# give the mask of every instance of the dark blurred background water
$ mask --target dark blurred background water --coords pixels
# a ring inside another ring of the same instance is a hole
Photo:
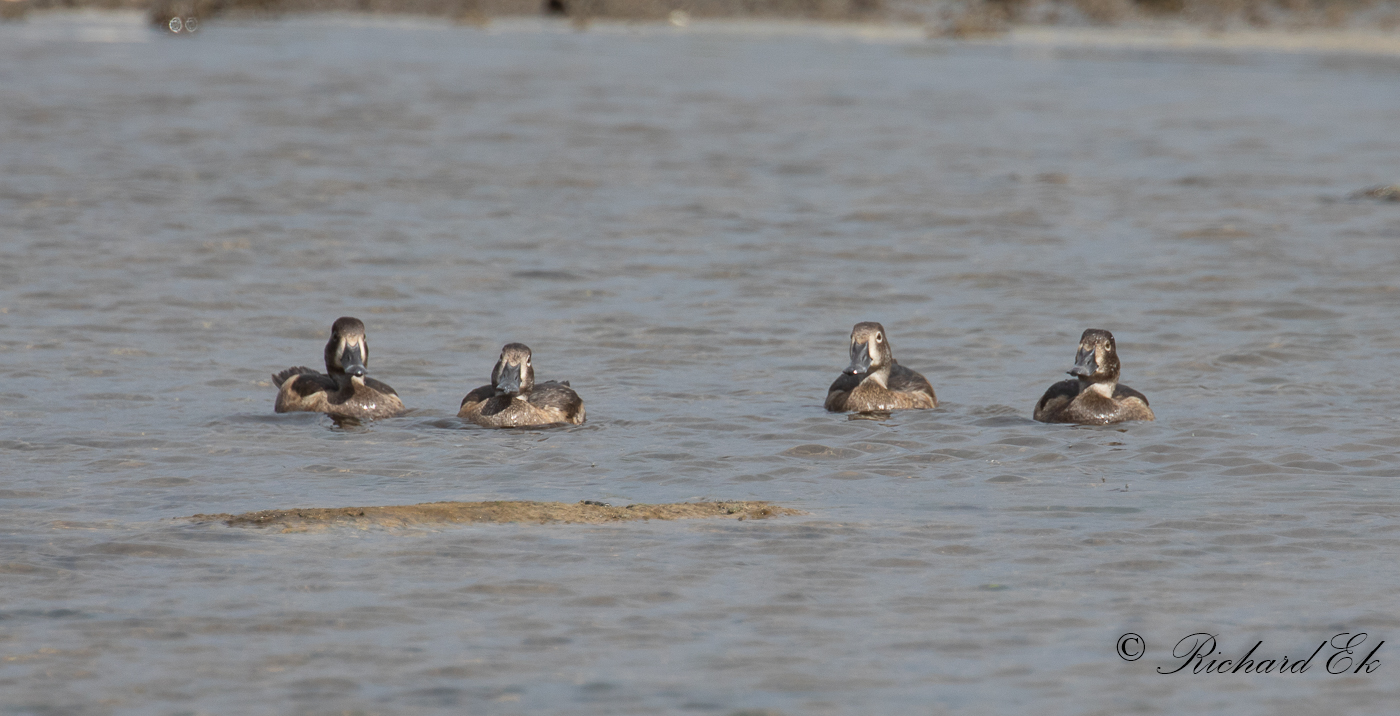
[[[47,16],[0,27],[0,679],[3,713],[1023,713],[1386,713],[1400,696],[1389,660],[1372,676],[1159,676],[1173,642],[1194,631],[1217,633],[1231,658],[1262,639],[1261,652],[1298,658],[1338,631],[1389,638],[1397,625],[1394,556],[1400,540],[1400,381],[1396,380],[1400,203],[1350,198],[1358,188],[1393,182],[1400,162],[1400,60],[1386,56],[1117,50],[859,40],[856,36],[495,23],[487,29],[344,17],[208,25],[190,40],[156,34],[134,15]],[[764,498],[811,514],[760,522],[698,521],[595,527],[508,525],[291,535],[186,523],[184,515],[285,507],[403,504],[455,498],[635,502]],[[372,374],[399,390],[411,414],[344,431],[318,415],[272,415],[272,371],[318,361],[331,321],[347,314],[368,324]],[[589,423],[576,429],[492,433],[452,417],[509,340],[530,344],[541,379],[569,379],[588,403]],[[1125,382],[1149,395],[1158,421],[1102,428],[1041,425],[1028,419],[1036,398],[1070,366],[1079,332],[1092,326],[1116,332]],[[822,411],[825,388],[844,365],[848,330],[859,320],[883,321],[900,360],[931,378],[943,405],[868,422]],[[1148,655],[1129,664],[1113,652],[1124,631],[1145,636]]]
[[[922,26],[929,35],[969,37],[1003,34],[1018,26],[1147,27],[1165,33],[1185,26],[1224,30],[1279,30],[1361,28],[1391,33],[1400,27],[1400,0],[0,0],[0,19],[20,17],[29,10],[139,10],[147,13],[154,24],[165,27],[171,19],[277,16],[288,14],[335,12],[380,15],[411,15],[443,18],[478,26],[499,19],[546,15],[570,20],[578,28],[597,20],[617,20],[642,23],[665,21],[684,26],[692,19],[727,18],[749,20],[777,18]]]

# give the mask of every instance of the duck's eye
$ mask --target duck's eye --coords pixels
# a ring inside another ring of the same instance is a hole
[[[877,343],[881,343],[883,342],[883,338],[882,334],[877,334],[875,338],[875,339]]]

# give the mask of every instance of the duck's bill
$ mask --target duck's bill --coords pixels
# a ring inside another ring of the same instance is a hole
[[[851,345],[851,363],[843,372],[849,375],[863,375],[869,372],[871,364],[871,358],[868,344],[863,342]]]
[[[496,383],[496,390],[502,393],[513,394],[520,392],[521,380],[521,365],[517,364],[513,365],[507,364],[502,366],[499,372]]]
[[[347,344],[341,354],[340,361],[342,369],[348,374],[354,377],[363,377],[367,374],[367,370],[361,357],[359,346],[355,344]]]
[[[1067,372],[1068,374],[1083,378],[1091,377],[1097,370],[1097,364],[1094,350],[1080,350],[1077,355],[1074,367]]]

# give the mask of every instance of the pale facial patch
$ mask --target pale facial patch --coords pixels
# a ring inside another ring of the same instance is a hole
[[[878,333],[870,333],[865,338],[865,347],[870,359],[870,372],[873,373],[889,365],[889,361],[886,355],[886,344],[882,337],[879,341],[875,340],[882,335]]]
[[[359,355],[361,363],[367,368],[367,348],[365,341],[351,337],[341,336],[338,342],[335,354],[336,363],[343,369],[345,366],[341,365],[341,358],[347,348],[354,348]]]

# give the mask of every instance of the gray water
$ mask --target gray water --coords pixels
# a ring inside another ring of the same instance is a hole
[[[1400,180],[1400,58],[1295,54],[1062,49],[644,29],[476,28],[329,18],[207,25],[192,39],[157,35],[133,16],[44,16],[0,31],[0,714],[659,713],[893,714],[1384,713],[1400,698],[1396,555],[1400,542],[1400,337],[1400,204],[1347,198],[1358,188]],[[806,517],[585,526],[483,525],[292,534],[187,522],[196,513],[486,499],[635,502],[754,498],[804,510]],[[318,363],[331,322],[347,314],[367,323],[373,375],[397,388],[410,414],[344,430],[318,414],[273,415],[272,371]],[[530,345],[540,379],[570,379],[588,406],[579,428],[492,432],[459,422],[455,408],[511,340]],[[1116,333],[1126,383],[1149,396],[1157,422],[1088,428],[1033,423],[1033,402],[1071,366],[1079,333],[1090,326]],[[843,367],[852,323],[883,321],[901,362],[929,376],[940,408],[859,421],[822,410],[826,387]],[[1386,639],[1375,674],[1327,675],[1320,655],[1305,674],[1168,674],[1174,642],[1195,631],[1220,635],[1222,655],[1301,659],[1337,632]],[[1126,663],[1114,649],[1121,633],[1142,634],[1147,655]]]

